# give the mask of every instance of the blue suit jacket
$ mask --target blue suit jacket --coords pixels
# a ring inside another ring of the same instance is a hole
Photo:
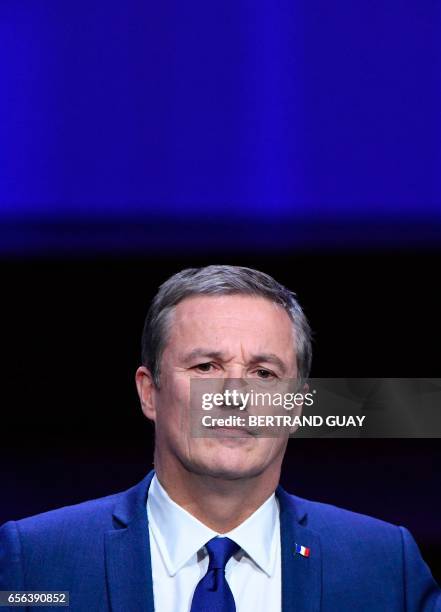
[[[148,526],[146,515],[146,500],[153,471],[142,482],[125,492],[5,524],[0,530],[0,590],[55,590],[70,591],[70,609],[74,612],[150,612],[154,610]],[[440,591],[423,560],[412,537],[406,529],[331,506],[309,501],[290,495],[279,486],[277,490],[281,514],[282,612],[345,611],[370,612],[415,612],[441,610]],[[310,557],[305,557],[295,553],[295,543],[310,548]]]

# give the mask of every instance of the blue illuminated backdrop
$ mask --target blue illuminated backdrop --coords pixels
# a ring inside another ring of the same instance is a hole
[[[221,247],[270,248],[404,244],[411,246],[436,243],[441,230],[441,4],[433,2],[306,2],[143,2],[136,0],[97,2],[24,1],[0,3],[0,45],[2,61],[2,94],[0,100],[0,236],[3,253],[118,251]]]

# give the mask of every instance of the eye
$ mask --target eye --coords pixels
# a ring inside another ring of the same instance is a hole
[[[206,362],[208,363],[202,363],[195,366],[194,365],[194,369],[196,369],[200,371],[201,372],[210,372],[213,368],[213,364],[210,362]]]
[[[267,380],[265,379],[275,378],[275,374],[272,372],[268,370],[262,368],[257,370],[256,371],[256,372],[259,378],[263,379]]]

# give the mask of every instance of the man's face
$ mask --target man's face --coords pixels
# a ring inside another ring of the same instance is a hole
[[[156,459],[159,464],[172,466],[176,461],[193,473],[227,479],[237,479],[257,476],[270,469],[279,469],[287,443],[287,436],[265,438],[242,434],[238,437],[195,437],[190,431],[190,380],[195,379],[241,378],[268,379],[295,378],[297,373],[293,324],[283,308],[263,298],[250,296],[234,295],[230,296],[200,296],[188,298],[178,304],[172,316],[167,343],[162,357],[160,390],[150,387],[149,409],[144,412],[155,421]]]

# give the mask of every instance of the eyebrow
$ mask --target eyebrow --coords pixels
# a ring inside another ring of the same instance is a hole
[[[222,361],[226,361],[226,355],[222,351],[218,351],[202,348],[196,348],[183,356],[183,361],[187,363],[197,358],[201,358],[218,359]],[[270,363],[275,365],[280,369],[282,373],[286,373],[287,367],[283,361],[274,353],[260,353],[252,356],[249,363],[251,365],[261,363]]]
[[[197,358],[205,358],[225,360],[225,354],[221,351],[216,351],[208,349],[202,348],[196,348],[191,351],[183,356],[184,362],[189,362]]]
[[[278,356],[273,353],[264,353],[252,356],[250,363],[253,364],[261,363],[261,362],[274,364],[280,369],[282,373],[286,373],[287,369],[285,364]]]

